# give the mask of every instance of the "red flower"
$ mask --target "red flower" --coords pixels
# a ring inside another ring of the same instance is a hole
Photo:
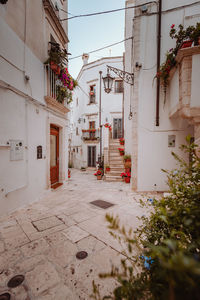
[[[172,30],[175,26],[175,24],[172,24],[171,27]]]

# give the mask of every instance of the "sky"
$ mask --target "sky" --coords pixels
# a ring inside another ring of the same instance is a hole
[[[122,11],[103,15],[79,18],[68,20],[68,35],[70,41],[68,45],[68,52],[72,54],[68,57],[71,58],[88,52],[120,41],[124,39],[124,17],[125,13],[123,9]],[[125,0],[68,0],[68,12],[73,15],[77,15],[97,12],[121,8],[125,7]],[[90,54],[89,61],[90,62],[94,61],[103,57],[112,56],[122,56],[124,51],[124,43],[108,48],[92,54]],[[76,78],[82,66],[82,58],[69,60],[69,71],[72,76]]]

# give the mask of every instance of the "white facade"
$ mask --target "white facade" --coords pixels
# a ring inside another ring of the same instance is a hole
[[[7,213],[32,202],[39,199],[45,191],[49,190],[51,186],[50,177],[50,158],[51,154],[50,139],[50,125],[53,124],[59,128],[59,183],[67,180],[68,142],[67,132],[68,124],[66,113],[68,110],[63,106],[54,106],[48,102],[53,99],[47,100],[47,80],[44,69],[44,63],[47,58],[48,43],[51,35],[64,47],[68,41],[67,36],[67,27],[61,29],[62,25],[57,23],[56,14],[51,1],[18,1],[10,0],[5,5],[0,4],[0,119],[0,215]],[[37,154],[38,145],[42,150],[41,159]],[[61,7],[64,2],[57,1]],[[67,3],[66,1],[63,8],[67,9]]]
[[[123,70],[123,57],[106,57],[90,63],[86,62],[88,58],[84,56],[83,58],[84,64],[77,78],[78,82],[78,86],[74,92],[73,97],[72,120],[72,136],[70,160],[75,168],[87,167],[92,165],[88,161],[88,151],[92,151],[87,147],[95,147],[95,160],[95,166],[100,152],[100,148],[99,113],[100,109],[99,105],[100,93],[100,70],[102,73],[102,77],[106,76],[107,72],[107,65]],[[120,120],[122,126],[122,112],[123,90],[123,81],[112,72],[111,71],[113,77],[115,77],[112,90],[109,94],[105,93],[103,85],[103,81],[101,81],[101,126],[108,122],[112,128],[112,135],[115,135],[114,130],[116,120]],[[108,129],[102,126],[102,155],[105,144],[105,140],[107,137]],[[94,103],[92,103],[90,98],[91,86],[93,86],[95,95]],[[92,136],[88,131],[92,125],[92,121],[96,131]],[[119,91],[119,84],[121,89]]]
[[[185,143],[185,138],[188,134],[195,136],[195,126],[193,117],[184,118],[179,114],[172,114],[172,106],[174,107],[179,100],[180,79],[177,71],[172,80],[167,91],[166,104],[163,89],[160,90],[159,126],[156,126],[156,81],[155,76],[157,72],[157,22],[158,14],[156,14],[158,8],[156,4],[150,4],[145,7],[139,8],[134,10],[130,9],[126,11],[125,26],[125,38],[133,37],[133,44],[130,40],[126,41],[125,50],[125,70],[133,73],[135,77],[133,91],[130,91],[130,86],[125,85],[125,148],[127,152],[131,151],[132,159],[132,189],[139,191],[163,191],[167,189],[166,180],[166,176],[160,169],[172,169],[176,167],[175,162],[171,154],[172,150],[179,155],[183,155],[179,148],[181,144]],[[180,0],[178,1],[163,1],[162,9],[161,34],[161,65],[165,60],[165,54],[171,48],[175,46],[175,41],[170,38],[169,33],[172,23],[177,27],[182,24],[186,27],[193,25],[200,21],[199,13],[200,9],[200,4],[194,5],[192,0]],[[199,95],[199,85],[196,78],[200,78],[200,70],[199,66],[200,56],[195,54],[192,59],[193,64],[192,73],[192,96],[190,94],[191,104],[198,108],[200,104]],[[131,93],[131,103],[133,115],[132,122],[128,121],[129,109],[129,93]],[[142,1],[131,1],[126,1],[127,6],[142,4]],[[173,148],[167,143],[170,138],[175,139],[175,144]],[[177,66],[180,68],[181,63]]]

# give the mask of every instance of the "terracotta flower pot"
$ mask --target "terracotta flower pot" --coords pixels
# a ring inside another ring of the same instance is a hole
[[[123,156],[124,154],[125,153],[121,151],[120,154],[120,156]]]
[[[57,71],[58,65],[56,64],[52,61],[51,60],[50,65],[51,69],[55,72]]]
[[[101,175],[97,175],[97,180],[101,180],[102,176]]]
[[[193,42],[192,40],[187,40],[189,41],[184,41],[181,46],[181,49],[191,47],[191,46]]]
[[[125,181],[126,183],[130,183],[130,177],[125,177]]]
[[[124,145],[124,141],[120,141],[120,145]]]

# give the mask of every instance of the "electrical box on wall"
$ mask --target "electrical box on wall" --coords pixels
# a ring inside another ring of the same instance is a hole
[[[23,141],[21,140],[10,140],[10,160],[13,161],[23,160],[24,158],[24,148]]]
[[[168,135],[168,147],[175,147],[175,143],[176,137],[175,135]]]

